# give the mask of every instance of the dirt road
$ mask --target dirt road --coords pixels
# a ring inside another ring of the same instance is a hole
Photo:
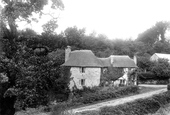
[[[148,93],[139,94],[123,98],[121,98],[105,102],[100,103],[87,106],[78,108],[72,110],[73,113],[87,111],[94,110],[98,110],[102,107],[107,106],[114,106],[122,104],[133,101],[137,99],[150,97],[150,96],[161,93],[167,91],[166,86],[165,88],[153,91],[147,92]]]

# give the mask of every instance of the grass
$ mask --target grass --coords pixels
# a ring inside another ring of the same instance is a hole
[[[140,89],[138,94],[140,94],[148,92],[157,90],[162,89],[164,88],[162,87],[148,87],[140,86]],[[100,101],[91,103],[89,104],[85,104],[77,106],[71,107],[71,109],[73,109],[87,106],[100,103],[109,101],[114,100],[112,99],[107,99]],[[129,97],[129,96],[138,95],[136,94],[130,94],[125,96],[119,97],[120,98]],[[114,98],[114,99],[118,99],[118,98]]]
[[[27,109],[27,111],[21,111],[16,113],[16,115],[50,115],[50,113],[46,113],[42,111],[38,108],[36,109]],[[148,92],[157,90],[162,89],[164,88],[160,87],[162,88],[156,87],[142,87],[144,86],[140,87],[139,94],[140,94]],[[114,99],[106,99],[106,100],[95,102],[91,104],[87,104],[78,106],[79,107],[82,107],[90,105],[104,102],[109,101]],[[167,112],[167,109],[163,108],[158,111],[162,112],[160,111]],[[121,97],[122,98],[134,95],[135,94],[132,94],[128,95]],[[94,111],[94,115],[98,115],[98,112],[96,111]],[[154,115],[163,115],[158,113],[156,114],[151,114]],[[75,115],[83,115],[83,113],[79,114],[81,113],[78,114],[78,113]],[[70,108],[73,109],[78,107],[74,107],[72,107],[74,108]],[[169,106],[169,111],[170,109],[170,104]],[[67,114],[70,115],[74,115],[72,114]],[[162,114],[165,115],[167,114]],[[91,113],[90,111],[89,113]],[[86,113],[87,115],[87,112]]]
[[[156,113],[152,114],[147,114],[150,115],[169,115],[170,111],[170,104],[168,104],[164,106],[159,109]]]
[[[164,89],[164,87],[148,87],[140,86],[140,90],[139,94],[145,93],[148,92],[157,90],[162,89]]]

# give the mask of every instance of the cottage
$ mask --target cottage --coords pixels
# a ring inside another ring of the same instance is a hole
[[[114,86],[124,85],[128,85],[128,79],[129,81],[128,75],[129,71],[131,71],[138,66],[136,66],[137,63],[136,56],[134,56],[134,60],[129,57],[130,56],[124,55],[112,55],[110,56],[111,60],[111,66],[114,67],[119,68],[123,68],[123,71],[124,73],[122,77],[121,76],[115,81],[114,82]],[[131,78],[132,81],[134,85],[137,85],[137,78],[135,77],[136,78]]]
[[[170,63],[170,54],[156,53],[154,54],[150,57],[151,62],[152,61],[158,61],[158,59],[168,59]]]
[[[102,75],[104,70],[109,67],[113,67],[130,68],[135,68],[136,66],[136,65],[133,60],[128,57],[130,56],[125,56],[111,55],[110,57],[106,58],[97,58],[91,50],[79,50],[71,51],[71,47],[70,49],[69,45],[65,51],[65,62],[62,66],[72,67],[71,68],[70,70],[71,74],[70,89],[71,89],[75,86],[79,89],[80,89],[84,86],[88,87],[99,86],[100,82],[101,76]],[[123,81],[125,79],[126,81],[126,77],[122,77]]]

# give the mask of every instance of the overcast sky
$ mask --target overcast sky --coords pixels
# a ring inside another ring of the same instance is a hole
[[[134,39],[136,38],[138,34],[149,28],[154,25],[157,21],[170,21],[170,0],[62,0],[65,6],[65,10],[55,14],[59,16],[58,23],[59,26],[57,30],[58,32],[63,31],[68,27],[71,27],[76,26],[79,28],[86,28],[87,33],[90,33],[94,31],[100,34],[105,34],[109,38],[111,39],[116,38],[120,38],[124,39],[132,37]],[[44,16],[40,22],[40,23],[36,24],[34,23],[31,27],[35,30],[40,32],[41,31],[41,25],[46,22],[48,18]],[[47,7],[46,10],[48,9]]]

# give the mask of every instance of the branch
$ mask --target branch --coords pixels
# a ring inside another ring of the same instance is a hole
[[[58,19],[60,15],[60,14],[56,17],[54,17],[51,13],[47,13],[41,12],[40,15],[44,14],[42,15],[48,15],[54,19]]]

